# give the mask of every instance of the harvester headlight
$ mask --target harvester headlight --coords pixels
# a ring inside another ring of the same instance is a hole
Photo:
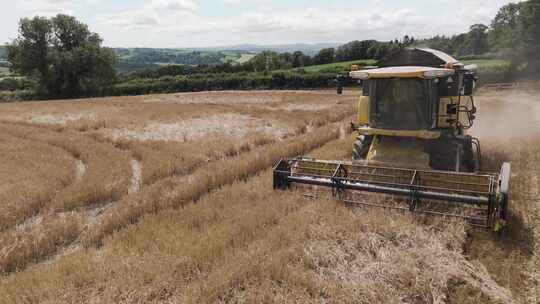
[[[436,70],[431,70],[424,72],[424,78],[429,79],[444,77],[449,76],[454,74],[454,70],[448,69],[440,69]]]
[[[350,73],[350,77],[353,78],[363,80],[365,80],[369,78],[369,73],[361,71],[353,71],[351,72]]]

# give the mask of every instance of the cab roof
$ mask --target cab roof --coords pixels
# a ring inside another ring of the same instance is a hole
[[[350,72],[350,76],[357,79],[390,78],[415,78],[430,79],[449,76],[454,74],[456,72],[452,69],[436,68],[431,67],[413,66],[400,66],[396,67],[389,67],[355,71]]]

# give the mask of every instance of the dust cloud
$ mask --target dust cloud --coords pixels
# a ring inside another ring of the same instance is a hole
[[[480,139],[482,141],[507,141],[510,139],[523,139],[540,136],[540,86],[532,87],[533,86],[523,87],[519,86],[511,89],[499,90],[492,88],[484,88],[478,91],[475,100],[478,110],[474,126],[470,129],[469,134]]]

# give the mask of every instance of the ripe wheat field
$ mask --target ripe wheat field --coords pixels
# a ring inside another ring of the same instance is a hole
[[[310,199],[297,192],[274,192],[271,186],[271,167],[280,157],[305,155],[326,159],[350,159],[353,136],[347,128],[353,118],[357,96],[351,92],[340,97],[329,91],[239,92],[190,93],[78,100],[0,104],[0,303],[421,303],[530,303],[539,297],[540,250],[535,246],[536,224],[540,222],[540,105],[535,89],[502,91],[484,90],[479,93],[478,125],[471,131],[482,139],[486,168],[496,171],[502,161],[512,160],[514,172],[511,228],[499,235],[470,229],[464,223],[382,210],[351,209],[329,199]]]

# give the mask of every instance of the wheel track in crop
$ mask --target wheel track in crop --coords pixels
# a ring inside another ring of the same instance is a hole
[[[131,169],[131,175],[130,184],[126,195],[124,195],[118,200],[110,202],[102,202],[97,204],[83,205],[71,211],[48,212],[44,213],[40,211],[38,216],[27,220],[27,225],[26,230],[43,231],[44,226],[54,226],[66,220],[82,220],[77,229],[72,229],[78,236],[74,238],[71,236],[69,240],[59,243],[63,244],[23,265],[15,269],[22,270],[29,266],[53,260],[63,255],[76,251],[80,248],[81,238],[84,231],[89,229],[99,222],[99,219],[113,206],[127,196],[136,194],[143,190],[141,184],[141,170],[142,172],[141,163],[136,158],[132,157],[129,162]],[[22,131],[23,136],[18,130],[11,135],[26,138],[29,134],[29,139],[38,141],[51,146],[58,147],[62,149],[75,158],[75,177],[71,185],[82,182],[89,166],[73,151],[60,144],[43,139],[32,135],[30,131],[26,134]],[[38,133],[45,130],[60,133],[65,131],[73,133],[77,133],[83,137],[89,137],[95,140],[98,139],[82,130],[71,130],[64,126],[60,126],[22,122],[3,121],[1,122],[16,127],[18,126],[30,128]],[[186,176],[192,173],[205,164],[201,163],[187,169],[187,171],[180,174],[174,174],[157,179],[145,186],[150,186],[172,177]],[[324,121],[318,120],[321,127],[329,125],[345,118],[348,114],[342,111],[339,115],[331,116]],[[239,151],[237,155],[209,160],[210,163],[233,158],[241,155],[243,151]],[[106,142],[110,147],[119,148],[112,142]],[[52,221],[42,221],[53,215]],[[0,272],[5,272],[5,269],[0,268]],[[132,153],[128,149],[118,149],[123,150]],[[81,228],[80,233],[76,230]],[[104,143],[101,139],[98,142]]]
[[[82,182],[84,177],[88,170],[88,164],[82,159],[80,155],[62,145],[54,143],[49,141],[31,137],[7,131],[4,131],[15,137],[27,140],[37,141],[44,144],[64,150],[68,154],[74,159],[74,165],[75,177],[73,181],[68,185],[64,188],[67,188],[75,184]],[[9,124],[16,126],[19,125],[30,128],[40,131],[46,130],[50,131],[54,131],[55,129],[51,127],[40,125],[35,125],[24,123],[14,123],[10,122]],[[110,145],[111,148],[116,148],[112,145]]]
[[[47,201],[42,202],[39,207],[31,214],[27,216],[19,218],[17,222],[12,226],[8,226],[0,228],[0,232],[2,232],[12,228],[19,229],[23,228],[26,226],[41,222],[40,221],[40,212],[53,200],[54,196],[53,194]],[[74,178],[75,179],[71,180],[60,189],[57,190],[65,189],[71,186],[76,183],[78,178],[82,178],[86,167],[84,163],[78,158],[68,151],[62,147],[55,145],[49,143],[44,141],[36,141],[41,144],[61,150],[65,152],[69,157],[73,158],[74,169]],[[5,130],[3,130],[6,135],[11,137],[15,139],[32,142],[34,140],[15,134],[10,133]]]
[[[132,172],[131,182],[130,186],[128,190],[128,194],[132,194],[137,193],[141,190],[142,184],[142,166],[141,162],[134,158],[133,157],[130,161]]]
[[[143,216],[150,213],[156,213],[168,209],[174,209],[199,200],[203,196],[219,188],[239,180],[244,180],[271,166],[276,161],[285,156],[292,156],[305,153],[319,147],[340,136],[340,123],[333,123],[317,129],[321,134],[315,133],[295,137],[287,143],[281,143],[282,146],[271,146],[263,151],[253,150],[244,158],[231,157],[221,161],[208,163],[205,167],[200,167],[190,175],[162,180],[161,187],[154,189],[148,189],[147,193],[138,200],[130,199],[121,204],[115,205],[116,209],[112,207],[98,225],[97,230],[91,231],[85,238],[85,244],[90,247],[101,246],[102,242],[105,237],[137,222]],[[223,174],[225,168],[229,168],[227,172],[233,172],[229,174]],[[324,129],[327,135],[322,135]],[[178,185],[185,185],[180,189]]]
[[[22,223],[4,230],[1,239],[16,241],[10,243],[10,248],[4,246],[0,255],[0,273],[8,273],[12,271],[23,269],[30,265],[47,259],[63,249],[76,243],[85,226],[89,220],[99,214],[109,203],[100,203],[83,206],[70,211],[56,209],[50,204],[57,198],[54,196],[42,205],[34,216],[22,219]],[[83,182],[88,166],[78,155],[64,146],[21,132],[12,132],[3,128],[6,133],[15,138],[33,141],[63,150],[74,159],[74,179],[62,189],[67,189]],[[31,132],[40,134],[46,130],[53,132],[48,128],[42,128],[38,126],[29,126],[24,124]],[[69,223],[70,231],[62,230],[64,223]],[[58,244],[58,246],[51,247],[50,243]],[[10,125],[17,127],[17,122]]]
[[[85,172],[86,174],[87,167],[85,163],[80,159],[76,159],[75,162],[76,162],[75,171],[76,171],[75,176],[75,183],[79,182],[83,179]]]
[[[93,228],[112,206],[113,206],[122,200],[120,200],[104,204],[88,205],[73,211],[61,212],[57,214],[45,213],[39,215],[39,220],[32,220],[26,229],[30,229],[30,231],[36,231],[47,230],[45,226],[54,226],[63,221],[72,219],[75,220],[83,221],[79,226],[81,230],[77,233],[79,237],[68,240],[61,246],[55,248],[54,252],[48,252],[42,253],[41,261],[37,260],[18,268],[20,270],[37,263],[50,261],[75,251],[80,248],[81,238],[84,232]],[[140,163],[134,158],[131,159],[132,175],[130,189],[132,194],[140,192]],[[201,167],[201,163],[188,169],[184,174],[178,175],[176,174],[156,180],[147,186],[151,186],[160,182],[168,178],[175,177],[188,176]],[[86,170],[86,166],[79,158],[76,167],[76,178],[75,182],[79,182],[83,177]],[[213,159],[208,164],[241,156],[239,155],[217,159]],[[46,222],[42,220],[51,216],[58,216],[55,220]],[[98,140],[99,142],[108,144],[114,146],[113,142]],[[322,127],[332,124],[336,123],[331,121]],[[38,130],[42,128],[36,126],[31,126]],[[58,146],[45,141],[41,141],[54,146]],[[343,128],[341,128],[339,133],[343,133]],[[43,129],[51,129],[48,126]],[[129,149],[121,149],[124,150],[129,152]]]
[[[25,219],[22,223],[13,227],[13,231],[6,230],[15,234],[28,235],[34,235],[41,231],[48,231],[50,227],[54,227],[61,224],[66,221],[82,221],[75,232],[78,236],[62,241],[63,244],[53,249],[49,248],[43,252],[38,254],[41,256],[29,262],[22,262],[21,266],[0,265],[0,274],[5,273],[9,273],[15,270],[22,270],[31,265],[38,264],[42,262],[46,263],[80,249],[80,237],[85,229],[92,226],[105,211],[118,201],[101,204],[92,204],[70,211],[42,210],[48,209],[46,204],[40,209],[36,215]],[[70,186],[81,182],[87,170],[87,164],[79,157],[61,145],[56,145],[45,140],[31,139],[21,135],[11,133],[10,136],[26,140],[34,140],[47,145],[61,149],[74,158],[74,164],[75,178],[66,188]],[[133,193],[139,192],[141,188],[141,171],[140,162],[133,158],[129,161],[132,169],[131,183],[128,192]],[[30,126],[38,130],[46,130],[53,131],[48,126]],[[0,260],[5,259],[6,254],[10,254],[10,250],[3,250]],[[38,250],[40,250],[39,245],[32,245]],[[35,253],[27,253],[25,254],[36,255],[39,253]],[[38,240],[34,240],[33,243],[38,243]]]
[[[104,216],[117,204],[123,199],[130,196],[139,194],[143,189],[139,188],[140,182],[139,172],[134,172],[141,168],[137,168],[140,164],[133,157],[131,160],[132,173],[131,184],[131,194],[125,195],[120,200],[103,204],[99,204],[94,206],[90,205],[73,211],[63,212],[58,213],[59,218],[53,222],[52,226],[67,220],[82,220],[83,222],[79,225],[80,231],[74,231],[78,236],[74,238],[72,236],[60,246],[49,252],[45,252],[40,258],[36,258],[25,264],[11,270],[23,270],[30,266],[53,261],[64,255],[77,251],[82,248],[80,245],[84,240],[85,232],[91,230],[100,225],[100,219]],[[327,128],[334,129],[337,137],[344,132],[335,127],[338,122],[328,122],[320,128]],[[211,161],[206,165],[229,159],[230,160],[240,157],[239,155]],[[185,174],[180,176],[188,176],[192,173],[201,168],[202,164],[192,168]],[[43,221],[36,221],[34,230],[42,230]],[[106,236],[117,231],[117,229],[101,236],[98,243]],[[81,180],[84,173],[81,165],[78,170]],[[171,177],[171,176],[157,180],[150,185],[152,185]],[[209,189],[200,195],[203,195],[215,189]],[[333,139],[332,138],[324,142],[325,143]],[[46,217],[47,213],[41,216]],[[255,174],[260,171],[259,169]]]
[[[338,125],[343,124],[339,122],[331,122],[320,128],[328,128],[333,130],[334,136],[326,140],[321,145],[316,145],[313,149],[334,139],[343,136],[343,128]],[[100,218],[107,215],[107,212],[115,211],[109,208],[95,218],[92,224],[86,227],[85,231],[91,231],[93,227],[101,228]],[[90,240],[90,246],[100,246],[103,239],[107,236],[127,227],[123,226],[115,229],[98,237],[97,244],[95,239]],[[202,193],[194,199],[187,203],[197,201],[201,197],[210,193],[214,190],[223,186],[233,183],[237,179],[234,179],[224,184],[221,184]],[[175,177],[182,177],[189,178],[189,176],[197,170],[204,170],[203,167],[199,166],[194,168],[187,174]],[[238,156],[233,156],[222,159],[215,160],[207,164],[207,166],[211,164],[226,160],[233,160],[238,158]],[[267,166],[250,173],[248,177],[258,173],[268,168]],[[168,206],[152,212],[163,211],[170,208],[176,208],[179,206]],[[88,240],[84,241],[84,231],[78,241],[84,242],[88,247]],[[130,221],[130,223],[126,226],[132,225],[139,220]],[[124,205],[122,204],[110,204],[111,207]],[[301,152],[304,153],[309,152],[312,148]],[[59,255],[64,255],[65,251],[61,251]],[[153,185],[158,184],[158,180],[152,184]],[[160,179],[161,182],[167,178]],[[75,252],[73,249],[68,252]],[[148,213],[144,213],[140,215],[142,216]],[[343,123],[346,120],[342,120]]]

